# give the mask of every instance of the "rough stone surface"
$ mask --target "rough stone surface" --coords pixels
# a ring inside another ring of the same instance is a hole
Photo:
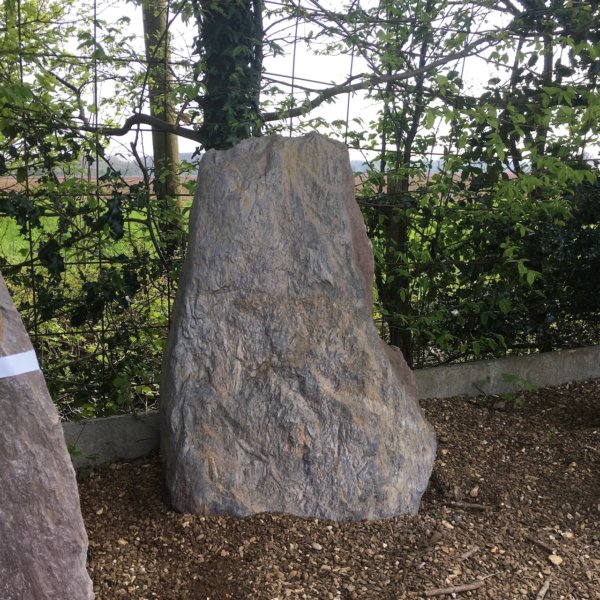
[[[247,140],[227,152],[208,151],[200,165],[198,188],[190,219],[190,243],[184,265],[161,380],[161,446],[165,462],[168,494],[174,508],[188,513],[245,515],[267,511],[331,519],[369,519],[416,512],[431,471],[435,452],[435,438],[416,401],[414,380],[399,351],[386,348],[378,336],[371,317],[372,252],[354,195],[353,178],[345,146],[316,134],[297,139],[274,137]]]
[[[88,542],[81,514],[75,475],[67,450],[59,418],[49,395],[42,372],[33,372],[0,378],[0,412],[3,421],[0,430],[0,599],[5,600],[85,600],[93,598],[92,584],[85,567]],[[0,358],[32,350],[31,343],[0,274]]]

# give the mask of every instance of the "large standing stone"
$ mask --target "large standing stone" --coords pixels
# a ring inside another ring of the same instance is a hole
[[[377,518],[416,512],[431,471],[435,450],[435,438],[416,401],[414,380],[399,351],[387,348],[378,336],[371,317],[372,251],[354,195],[354,182],[346,148],[315,133],[299,139],[272,137],[247,140],[229,151],[208,151],[200,165],[198,188],[190,219],[190,243],[183,269],[162,376],[161,399],[162,413],[161,438],[170,501],[177,510],[195,513],[244,515],[268,510],[331,519]]]
[[[87,600],[94,597],[91,581],[86,571],[86,557],[88,542],[81,514],[75,475],[66,447],[59,418],[48,392],[43,375],[39,368],[29,339],[0,274],[0,412],[2,419],[0,430],[0,599],[5,600]]]

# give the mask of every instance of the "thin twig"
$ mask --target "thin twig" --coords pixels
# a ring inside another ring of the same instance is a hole
[[[479,510],[483,511],[492,510],[493,507],[489,505],[485,505],[476,503],[470,503],[458,501],[444,501],[443,504],[450,507],[467,510]]]
[[[480,588],[484,585],[485,581],[483,580],[479,580],[474,582],[450,587],[446,588],[440,588],[429,590],[425,592],[425,596],[428,597],[447,595],[474,590]]]
[[[526,536],[525,539],[530,542],[547,551],[551,554],[554,554],[556,551],[556,549],[542,541],[539,540],[531,536]]]
[[[536,596],[536,600],[543,600],[545,597],[549,589],[551,580],[551,577],[548,577],[543,584]]]
[[[468,45],[460,51],[446,55],[420,68],[412,69],[402,72],[370,77],[364,73],[364,80],[349,85],[348,80],[341,84],[324,89],[315,97],[299,106],[288,109],[263,113],[261,118],[266,122],[303,116],[333,97],[343,94],[353,93],[362,90],[368,89],[389,82],[395,82],[413,78],[421,74],[426,73],[452,61],[474,54],[475,50],[480,51],[479,46],[487,43],[489,47],[494,45],[494,35],[486,35]]]
[[[480,548],[479,547],[475,545],[469,550],[460,556],[460,559],[463,561],[469,558],[474,554],[480,550]]]

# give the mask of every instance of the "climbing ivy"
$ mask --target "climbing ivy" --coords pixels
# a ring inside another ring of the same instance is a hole
[[[259,101],[262,74],[263,48],[262,3],[258,0],[192,0],[198,31],[195,53],[198,57],[194,72],[200,93],[196,99],[202,118],[198,131],[198,138],[203,147],[220,149],[229,148],[241,140],[261,134],[261,121]]]

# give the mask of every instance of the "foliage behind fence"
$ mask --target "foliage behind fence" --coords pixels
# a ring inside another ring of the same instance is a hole
[[[263,16],[277,33],[268,39],[265,23],[254,22],[251,37],[235,38],[240,18],[252,22],[261,3],[227,1],[228,10],[202,8],[196,2],[171,5],[154,0],[143,8],[167,11],[166,25],[177,15],[215,27],[193,45],[199,60],[167,47],[168,30],[137,46],[126,15],[103,19],[104,8],[96,2],[76,4],[17,0],[0,17],[2,63],[0,73],[0,267],[37,349],[53,396],[66,419],[147,409],[157,402],[160,364],[186,238],[186,216],[193,192],[197,155],[179,165],[154,163],[144,153],[145,135],[173,131],[193,139],[196,131],[218,138],[221,127],[199,127],[193,120],[210,114],[233,119],[224,129],[240,135],[279,132],[298,134],[316,127],[343,140],[355,152],[361,151],[367,168],[357,178],[357,194],[376,256],[375,317],[383,338],[401,346],[413,367],[592,344],[600,342],[600,196],[597,161],[589,157],[598,144],[598,65],[600,42],[590,22],[599,22],[598,8],[575,4],[558,12],[524,11],[491,42],[488,57],[507,78],[504,87],[491,78],[477,98],[469,93],[463,78],[464,58],[489,38],[469,41],[492,8],[485,1],[456,3],[382,0],[377,7],[365,9],[353,1],[346,11],[324,10],[320,3],[266,2]],[[263,72],[262,109],[255,89],[238,90],[235,83],[254,86],[264,56],[325,40],[321,51],[364,60],[373,73],[362,77],[351,70],[347,84],[314,91],[296,76]],[[311,110],[342,90],[346,95],[345,118],[330,120],[312,115]],[[350,117],[350,103],[358,91],[381,108],[372,122]],[[131,143],[116,153],[111,145],[124,131],[114,123],[136,123]],[[233,78],[251,57],[251,73],[219,88],[224,63]],[[230,105],[240,92],[247,102],[243,107]],[[212,145],[228,147],[229,132]],[[139,117],[150,96],[151,116]],[[562,47],[555,65],[546,60]],[[212,72],[210,87],[201,77]],[[421,68],[428,63],[439,65],[431,71]],[[233,90],[228,104],[219,99]],[[214,49],[226,39],[231,46]]]
[[[144,181],[107,177],[101,181],[66,178],[50,182],[32,179],[28,191],[6,178],[0,206],[17,220],[23,214],[23,226],[3,220],[3,253],[0,267],[39,355],[51,393],[65,416],[97,416],[122,411],[141,410],[155,404],[158,391],[158,375],[183,248],[167,256],[162,250],[167,241],[155,239],[160,226],[151,207],[156,200]],[[28,209],[37,211],[36,219],[27,213]]]

